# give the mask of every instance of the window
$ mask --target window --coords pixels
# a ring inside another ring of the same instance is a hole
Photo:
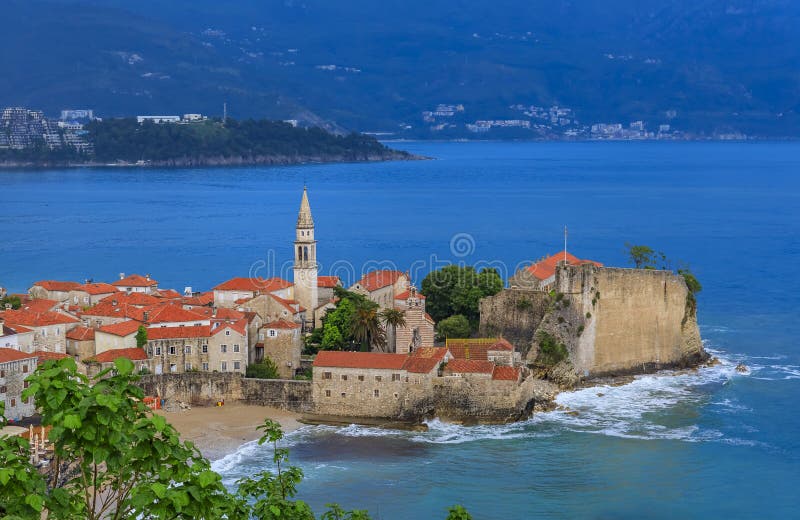
[[[28,365],[26,364],[22,366],[22,371],[23,373],[27,373],[28,371]]]
[[[208,353],[208,346],[206,345],[202,345],[201,351],[203,352],[201,353]]]
[[[156,356],[160,356],[162,352],[160,346],[156,347]]]
[[[359,375],[358,378],[359,381],[364,381],[365,378],[364,375]]]
[[[331,392],[330,390],[326,390],[325,392],[325,396],[327,397],[331,397]]]
[[[192,364],[190,362],[186,362],[188,363],[185,363],[185,371],[187,371],[187,372],[192,370]]]
[[[221,346],[220,344],[220,349],[221,353],[227,353],[227,345],[223,344]]]
[[[273,329],[269,329],[268,333],[269,335],[269,337],[276,337],[277,335],[277,330]]]
[[[263,340],[264,338],[264,334],[263,332],[259,332],[258,337],[259,340]]]
[[[174,346],[170,346],[169,349],[169,354],[171,355],[175,355],[176,353],[176,347]]]
[[[392,374],[392,380],[393,382],[402,380],[400,374]]]
[[[0,386],[0,393],[6,393],[7,391],[7,387],[5,386]]]
[[[329,380],[332,379],[332,373],[330,372],[324,372],[323,375],[323,379]]]
[[[29,383],[28,381],[24,381],[23,388],[26,389],[29,387]]]
[[[374,397],[380,397],[380,391],[377,389],[375,389],[374,392]]]
[[[341,379],[342,381],[346,381],[348,380],[348,376],[346,374],[342,374],[344,375],[341,375]]]
[[[11,407],[15,407],[16,405],[16,400],[17,399],[13,398],[11,400]]]
[[[79,299],[80,298],[76,295],[74,295],[73,297],[73,301],[76,305],[78,303]]]
[[[191,354],[192,351],[192,347],[190,345],[186,345],[184,348],[184,353],[187,354]]]
[[[89,303],[89,298],[90,297],[86,296],[84,298],[84,303],[87,304]]]
[[[341,396],[342,398],[346,397],[346,393],[345,392],[341,392]]]
[[[377,382],[381,382],[382,380],[382,376],[375,376],[375,381]]]
[[[225,372],[226,370],[227,372],[227,363],[226,361],[222,361],[221,364],[221,371]]]
[[[209,366],[207,362],[203,362],[202,365],[202,369],[203,371],[207,371],[209,370]]]
[[[234,361],[234,370],[240,370],[241,366],[240,365],[240,361]]]
[[[225,333],[226,336],[230,336],[231,335],[230,330],[226,330]]]
[[[0,378],[4,378],[6,375],[6,374],[5,370],[0,370]]]
[[[233,352],[235,353],[239,353],[240,351],[240,346],[238,344],[234,344],[233,347]]]
[[[171,363],[170,366],[170,372],[172,373],[176,373],[177,371],[177,366],[175,363]]]

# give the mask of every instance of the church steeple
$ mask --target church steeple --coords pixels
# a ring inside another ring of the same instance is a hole
[[[307,194],[307,188],[304,186],[298,218],[297,223],[297,228],[313,228],[314,224],[312,215],[310,205]]]

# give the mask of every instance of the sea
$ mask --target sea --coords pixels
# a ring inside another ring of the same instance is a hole
[[[295,221],[303,187],[307,185],[315,222],[321,272],[352,282],[363,270],[391,267],[408,271],[418,284],[428,271],[452,263],[498,268],[506,278],[523,263],[562,250],[566,236],[569,252],[613,266],[628,266],[625,244],[643,244],[665,253],[673,267],[689,266],[704,286],[699,298],[699,324],[706,347],[722,363],[690,372],[648,374],[622,386],[602,386],[561,393],[557,402],[570,411],[538,413],[526,421],[506,425],[460,426],[432,419],[423,433],[361,426],[306,426],[286,436],[292,462],[305,472],[298,496],[320,512],[329,501],[369,511],[373,518],[390,520],[444,518],[449,505],[462,504],[477,519],[800,518],[800,183],[800,143],[757,142],[602,142],[568,143],[478,142],[403,142],[390,145],[430,158],[424,161],[214,169],[71,169],[0,171],[0,285],[19,293],[39,279],[111,281],[121,273],[149,273],[165,287],[203,291],[233,276],[290,276]],[[212,464],[232,489],[236,480],[271,467],[270,449],[249,443]],[[745,374],[734,370],[739,362],[749,367]]]

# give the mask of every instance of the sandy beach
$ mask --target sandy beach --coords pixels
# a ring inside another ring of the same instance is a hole
[[[255,428],[263,423],[264,419],[269,418],[280,423],[285,434],[300,427],[298,414],[275,408],[232,403],[219,407],[194,407],[190,410],[170,412],[159,410],[155,411],[176,428],[183,440],[192,441],[208,459],[215,460],[235,451],[242,444],[259,438],[262,433]]]

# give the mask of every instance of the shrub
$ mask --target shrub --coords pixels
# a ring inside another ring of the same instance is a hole
[[[541,331],[538,338],[539,342],[539,353],[536,361],[545,365],[554,365],[567,358],[568,354],[566,347],[563,343],[559,343],[555,337],[544,331]]]
[[[280,377],[277,365],[269,357],[265,357],[262,362],[248,365],[246,371],[246,377],[250,378],[265,379],[279,379]]]

